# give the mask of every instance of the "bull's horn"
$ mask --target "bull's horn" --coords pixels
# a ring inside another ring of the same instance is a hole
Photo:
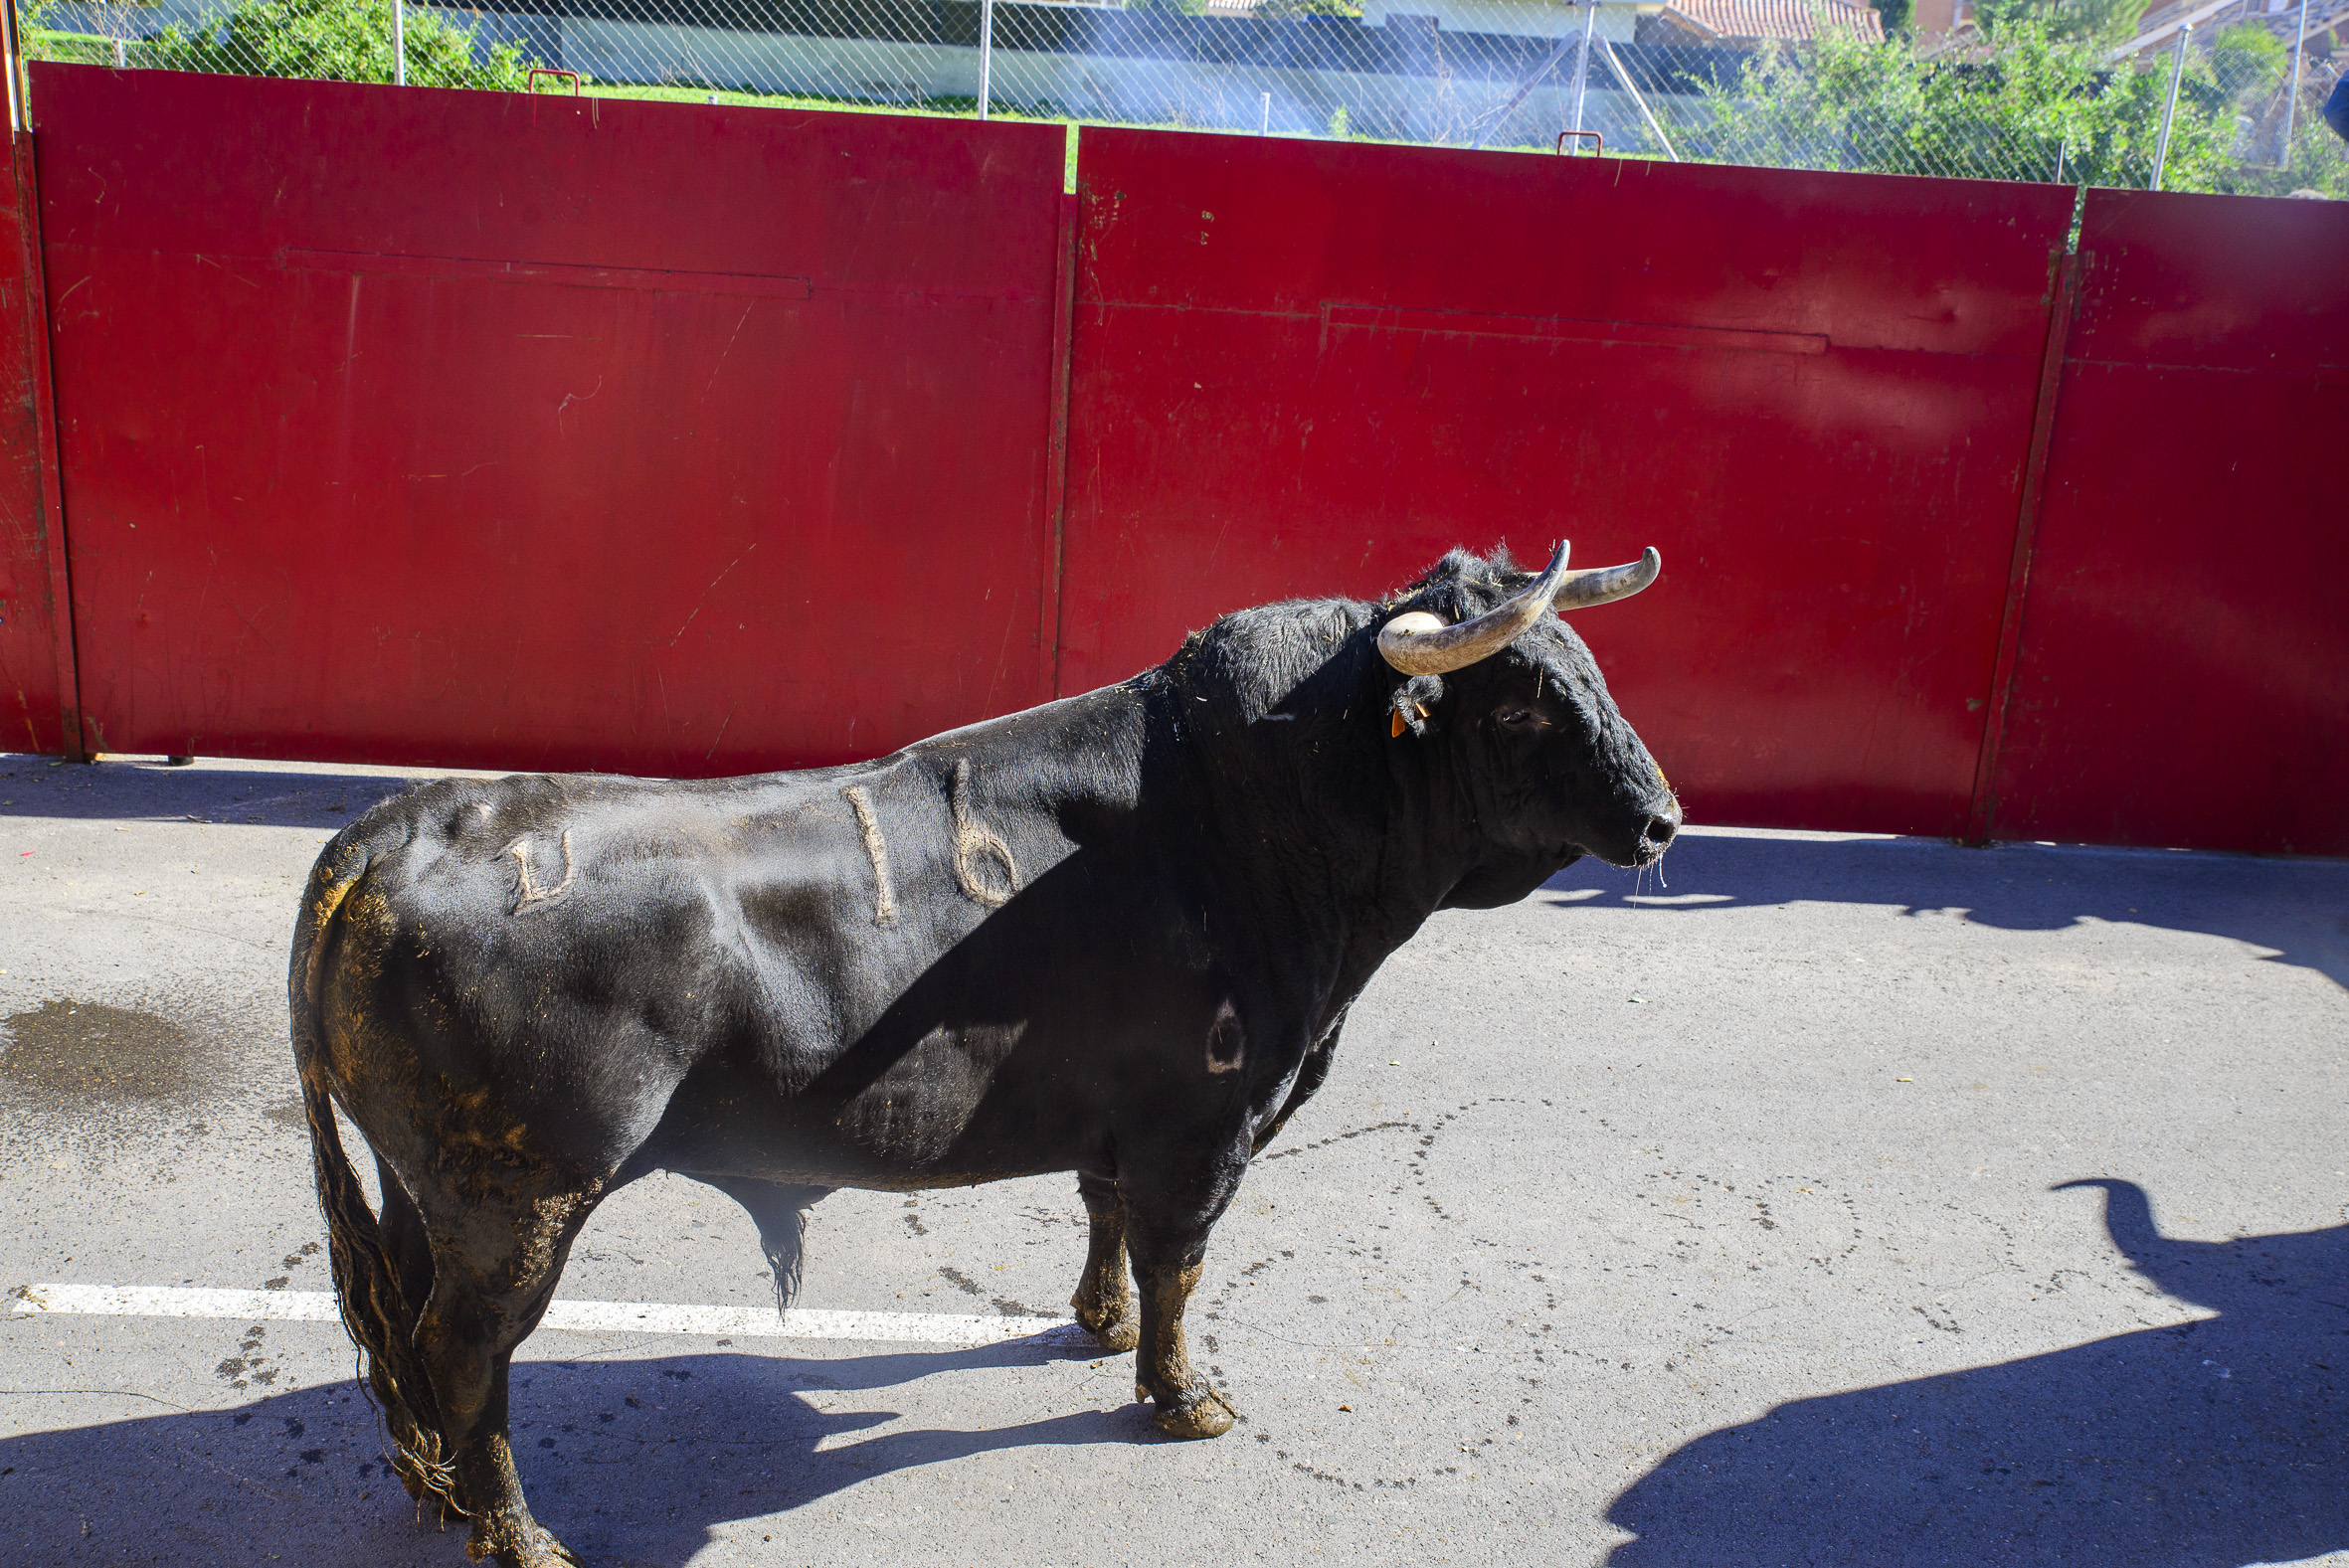
[[[1637,562],[1611,568],[1582,570],[1569,574],[1552,599],[1552,608],[1561,613],[1630,597],[1652,584],[1660,574],[1660,554],[1654,547],[1648,547]]]
[[[1494,654],[1548,612],[1556,596],[1569,591],[1567,564],[1569,543],[1561,542],[1538,580],[1492,610],[1454,625],[1427,611],[1411,611],[1393,617],[1382,626],[1376,639],[1379,652],[1392,667],[1408,675],[1435,675],[1457,670]]]

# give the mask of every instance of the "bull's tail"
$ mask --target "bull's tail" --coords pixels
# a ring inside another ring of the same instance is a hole
[[[373,850],[362,824],[355,824],[329,844],[317,862],[298,918],[291,954],[289,979],[291,1044],[313,1146],[315,1187],[328,1234],[330,1264],[343,1323],[365,1359],[365,1381],[396,1448],[389,1462],[414,1497],[434,1496],[448,1510],[460,1512],[441,1431],[442,1425],[426,1362],[414,1339],[423,1303],[411,1301],[338,1133],[319,986],[326,958],[336,939],[342,904],[366,872]]]

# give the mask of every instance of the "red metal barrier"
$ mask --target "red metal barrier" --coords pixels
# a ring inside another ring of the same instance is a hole
[[[1087,130],[1079,147],[1083,215],[1062,656],[1065,687],[1115,679],[1166,656],[1186,629],[1233,606],[1291,594],[1386,590],[1453,545],[1507,541],[1527,559],[1570,535],[1578,562],[1605,564],[1660,546],[1666,576],[1642,599],[1579,618],[1624,706],[1686,797],[1694,820],[1960,834],[1973,787],[2047,325],[2049,283],[2070,215],[2070,193],[2045,187],[1421,150],[1287,140]]]
[[[2094,193],[2078,259],[2059,266],[2071,196],[2054,188],[1088,130],[1072,205],[1058,128],[34,67],[44,268],[0,262],[0,744],[71,750],[78,700],[92,749],[706,775],[872,755],[933,730],[1133,674],[1219,610],[1280,596],[1393,588],[1455,542],[1537,555],[1565,535],[1587,565],[1664,550],[1659,588],[1578,621],[1698,820],[2349,853],[2349,548],[2327,455],[2349,421],[2349,212],[2331,204]],[[34,170],[23,153],[0,201],[0,258],[22,257]],[[61,472],[73,578],[54,542]]]
[[[848,759],[1049,696],[1053,520],[1046,511],[1063,132],[1058,127],[33,67],[85,710],[98,749],[700,774]]]
[[[74,664],[69,616],[56,612],[67,601],[65,552],[56,545],[54,497],[44,485],[55,473],[47,357],[47,321],[41,291],[41,275],[26,215],[33,205],[33,171],[30,139],[16,138],[0,186],[0,751],[78,752],[79,740],[72,728]]]
[[[2349,855],[2349,478],[2337,458],[2349,440],[2349,215],[2341,204],[2094,191],[2083,214],[2081,306],[2070,335],[2003,746],[1996,761],[1995,836]]]

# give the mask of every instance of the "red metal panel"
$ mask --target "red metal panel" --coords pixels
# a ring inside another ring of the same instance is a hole
[[[1062,131],[1055,127],[33,67],[86,707],[104,749],[702,774],[867,756],[949,725],[1049,695],[1047,455]]]
[[[1079,148],[1084,214],[1062,648],[1064,690],[1118,678],[1168,655],[1185,629],[1230,607],[1284,594],[1386,590],[1449,547],[1507,541],[1526,559],[1570,535],[1577,561],[1600,565],[1659,546],[1666,577],[1642,599],[1580,618],[1623,704],[1701,820],[1958,834],[1966,826],[2069,193],[2039,187],[1088,129]]]
[[[1998,836],[2349,855],[2349,494],[2337,457],[2349,427],[2349,210],[2332,203],[2094,191],[2082,216],[2082,308],[2072,333],[2054,435],[1993,821]]]
[[[69,616],[57,614],[66,579],[63,551],[53,549],[55,508],[44,491],[42,453],[55,432],[47,432],[46,321],[35,250],[37,239],[26,220],[34,204],[30,140],[16,137],[6,178],[0,180],[0,750],[56,754],[79,750],[71,719],[74,670]]]

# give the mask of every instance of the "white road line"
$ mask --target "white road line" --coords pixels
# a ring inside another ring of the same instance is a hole
[[[1044,1317],[804,1309],[740,1308],[678,1305],[557,1300],[551,1307],[541,1326],[577,1332],[627,1332],[869,1342],[903,1342],[978,1346],[1033,1337],[1082,1338],[1082,1331],[1069,1321]],[[38,1313],[339,1322],[339,1312],[331,1293],[156,1287],[113,1287],[42,1282],[24,1288],[13,1308],[15,1316]]]

